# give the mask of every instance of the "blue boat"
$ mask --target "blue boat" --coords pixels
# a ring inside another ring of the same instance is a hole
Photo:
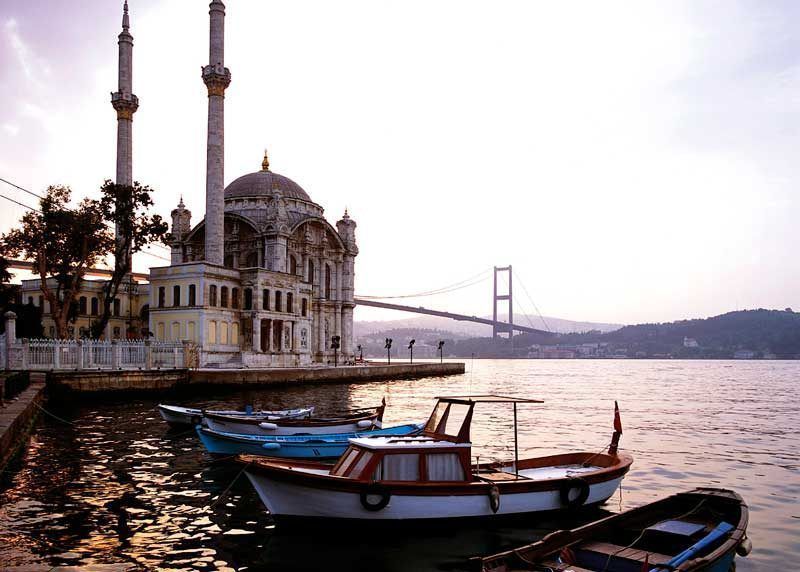
[[[367,432],[309,435],[273,436],[228,433],[217,431],[198,425],[196,430],[201,441],[209,453],[216,455],[228,455],[247,454],[298,459],[335,459],[341,456],[348,447],[350,439],[383,436],[405,436],[417,434],[425,425],[420,423],[412,423]]]

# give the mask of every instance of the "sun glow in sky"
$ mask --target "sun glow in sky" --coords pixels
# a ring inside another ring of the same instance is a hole
[[[496,265],[511,264],[543,314],[573,319],[631,323],[708,316],[739,308],[800,306],[798,150],[800,126],[800,41],[794,30],[800,7],[793,2],[536,2],[518,1],[290,2],[231,0],[226,3],[226,63],[234,77],[226,96],[226,183],[260,167],[264,146],[269,149],[271,169],[298,182],[335,222],[347,207],[358,224],[357,293],[391,295],[429,290],[458,281]],[[95,194],[103,180],[114,176],[116,119],[108,93],[116,89],[117,35],[120,31],[121,1],[6,0],[0,4],[0,176],[39,193],[49,184],[70,184],[77,195]],[[156,188],[156,210],[167,218],[182,194],[196,224],[204,214],[206,93],[199,71],[208,58],[208,2],[130,0],[134,55],[134,90],[141,102],[134,119],[134,179]],[[467,289],[409,303],[477,315],[491,313],[491,281]],[[13,226],[24,209],[2,201],[0,230]],[[355,319],[398,318],[406,316],[359,308]],[[2,193],[32,205],[35,199],[2,185]],[[165,262],[141,255],[140,269]]]

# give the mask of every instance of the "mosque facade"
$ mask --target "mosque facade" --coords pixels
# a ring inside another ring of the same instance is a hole
[[[206,217],[193,225],[191,213],[182,200],[172,212],[170,266],[150,268],[149,329],[156,339],[191,341],[201,350],[202,364],[239,364],[258,367],[306,365],[331,361],[335,351],[345,360],[353,357],[354,266],[358,251],[355,235],[356,223],[346,213],[333,227],[325,218],[323,209],[294,181],[272,171],[265,152],[260,170],[241,176],[224,187],[224,94],[231,82],[231,74],[224,64],[224,33],[225,5],[219,0],[210,2],[210,60],[201,73],[208,92],[208,124],[206,178]],[[120,39],[120,70],[130,69],[129,51]],[[125,124],[117,137],[130,137],[131,131]],[[130,160],[131,153],[118,155],[118,162]],[[129,143],[118,143],[118,149],[130,149]],[[117,172],[130,172],[119,166]]]

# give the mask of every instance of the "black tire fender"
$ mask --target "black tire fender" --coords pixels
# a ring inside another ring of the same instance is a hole
[[[382,510],[389,504],[391,497],[391,491],[386,487],[378,483],[370,483],[360,492],[360,502],[365,509],[372,512],[376,512]],[[380,500],[376,503],[370,502],[369,497],[371,496],[379,496]]]
[[[496,514],[498,512],[500,505],[500,493],[499,488],[494,484],[489,490],[489,494],[488,494],[491,511]]]
[[[583,505],[589,497],[590,491],[589,483],[584,479],[577,477],[572,477],[563,481],[559,491],[561,503],[565,507],[571,510],[577,509]],[[576,489],[578,490],[578,495],[574,498],[570,499],[570,493]]]

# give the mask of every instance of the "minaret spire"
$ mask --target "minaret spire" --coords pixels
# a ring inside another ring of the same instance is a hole
[[[129,186],[133,184],[132,169],[132,125],[133,115],[138,108],[138,98],[132,92],[132,58],[133,38],[129,32],[130,25],[128,11],[128,5],[126,0],[123,7],[122,30],[118,37],[119,52],[118,69],[118,91],[111,93],[111,102],[117,113],[118,126],[117,133],[116,184]],[[118,227],[115,231],[117,241],[121,240]],[[129,251],[125,256],[130,257]]]
[[[224,93],[231,80],[230,71],[224,67],[224,29],[225,7],[221,0],[211,0],[209,7],[210,23],[209,64],[202,68],[202,78],[208,90],[207,176],[206,181],[205,250],[205,260],[210,264],[223,265],[224,258]]]

